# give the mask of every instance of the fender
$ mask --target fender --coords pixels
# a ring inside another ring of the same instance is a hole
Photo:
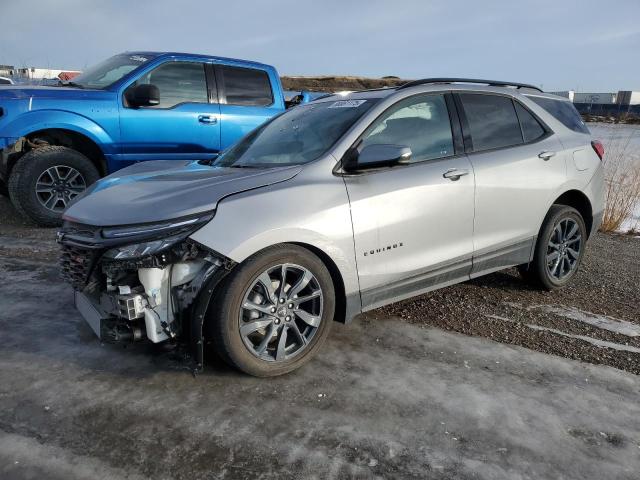
[[[17,117],[10,123],[4,126],[3,130],[12,132],[12,137],[25,137],[35,132],[50,129],[60,129],[69,130],[85,136],[90,139],[99,146],[105,155],[118,153],[118,142],[102,126],[90,119],[82,115],[61,110],[46,109],[48,110],[37,110],[25,113]],[[118,128],[118,117],[116,112],[114,126]]]
[[[268,247],[282,243],[295,243],[312,247],[325,253],[336,266],[341,276],[347,300],[347,320],[352,312],[358,313],[361,309],[359,284],[356,263],[349,201],[343,179],[335,176],[325,177],[325,181],[318,181],[319,170],[331,171],[332,162],[319,162],[307,167],[296,176],[286,181],[253,190],[230,195],[219,202],[214,218],[205,226],[191,235],[192,239],[238,263],[242,262],[252,255]]]

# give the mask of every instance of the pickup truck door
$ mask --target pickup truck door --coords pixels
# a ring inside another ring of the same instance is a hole
[[[168,61],[145,73],[127,88],[132,88],[139,84],[152,84],[158,87],[160,94],[160,102],[159,106],[134,108],[127,105],[124,91],[120,113],[121,153],[122,167],[133,161],[140,161],[158,159],[204,159],[214,157],[220,151],[220,112],[212,66],[208,64],[194,61]]]
[[[407,146],[413,151],[409,164],[343,175],[350,200],[357,263],[363,309],[367,310],[442,286],[469,278],[473,249],[474,175],[471,165],[461,146],[460,128],[451,96],[442,94],[423,94],[401,100],[380,116],[365,132],[358,149],[375,144],[387,144]],[[456,132],[455,141],[452,130]]]
[[[279,79],[272,77],[268,71],[257,68],[250,68],[219,64],[215,66],[216,82],[218,86],[221,120],[221,151],[232,145],[245,135],[272,117],[284,111],[284,98],[280,86]]]

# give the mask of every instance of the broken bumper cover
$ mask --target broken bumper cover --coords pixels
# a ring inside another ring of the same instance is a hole
[[[107,315],[101,310],[99,306],[94,303],[89,296],[81,292],[74,291],[74,303],[75,307],[100,340],[103,338],[102,331],[103,322],[107,319]]]

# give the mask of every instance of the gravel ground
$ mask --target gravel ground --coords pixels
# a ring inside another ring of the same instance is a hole
[[[589,242],[582,267],[572,283],[564,289],[551,292],[541,291],[526,285],[515,269],[496,273],[378,310],[376,315],[396,315],[412,323],[430,325],[467,334],[487,337],[500,342],[519,345],[543,352],[614,367],[640,374],[640,353],[597,347],[582,339],[572,338],[548,331],[534,329],[527,325],[541,326],[574,335],[579,335],[640,349],[640,336],[632,337],[592,326],[575,318],[597,319],[604,316],[613,322],[621,320],[640,325],[640,237],[597,234]]]

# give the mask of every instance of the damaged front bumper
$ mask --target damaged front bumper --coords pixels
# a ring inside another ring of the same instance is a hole
[[[66,223],[58,236],[62,251],[60,263],[62,277],[74,287],[75,306],[100,339],[107,342],[127,342],[145,340],[155,343],[168,342],[185,343],[191,346],[194,370],[201,370],[203,363],[203,325],[210,298],[216,285],[235,266],[234,262],[189,239],[189,234],[212,217],[208,216],[195,222],[175,222],[166,228],[162,225],[148,225],[141,228],[104,229]],[[152,236],[162,231],[161,238]]]

